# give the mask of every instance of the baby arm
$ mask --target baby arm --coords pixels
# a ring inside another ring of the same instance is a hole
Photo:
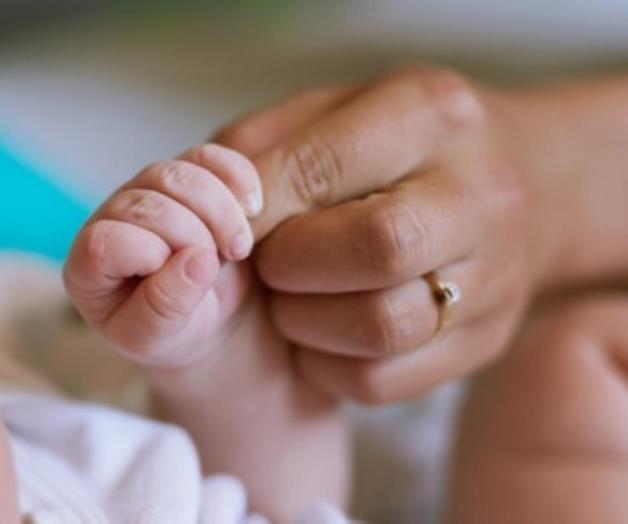
[[[246,217],[260,211],[262,203],[260,183],[254,166],[241,155],[214,144],[192,148],[175,161],[151,165],[114,194],[92,217],[77,238],[65,270],[66,289],[81,313],[113,346],[144,368],[153,388],[156,406],[162,417],[185,428],[195,440],[205,473],[230,472],[245,481],[254,509],[269,514],[275,522],[287,522],[306,504],[323,498],[342,505],[345,496],[347,452],[345,428],[337,405],[301,383],[292,372],[289,345],[277,336],[266,316],[263,295],[244,260],[252,249],[253,237]]]

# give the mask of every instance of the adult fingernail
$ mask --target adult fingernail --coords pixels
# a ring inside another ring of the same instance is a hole
[[[184,269],[185,275],[189,280],[198,285],[202,285],[206,283],[214,268],[215,260],[215,254],[207,249],[196,253],[189,258],[185,264]]]
[[[230,247],[230,258],[233,260],[241,260],[247,257],[250,253],[252,249],[253,245],[253,240],[251,234],[248,232],[242,232],[235,237],[232,241]]]
[[[247,217],[251,218],[256,216],[262,211],[263,207],[263,197],[260,191],[254,191],[249,193],[244,197],[243,202],[243,207]]]

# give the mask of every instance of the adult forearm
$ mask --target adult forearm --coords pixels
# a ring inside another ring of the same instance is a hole
[[[509,116],[517,121],[511,140],[513,153],[529,176],[534,177],[539,201],[537,230],[545,245],[546,260],[541,275],[541,285],[543,289],[568,285],[577,285],[624,279],[628,273],[628,75],[594,80],[587,80],[525,91],[512,95]]]

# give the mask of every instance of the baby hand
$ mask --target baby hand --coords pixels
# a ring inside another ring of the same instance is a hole
[[[235,262],[245,259],[253,248],[253,237],[247,218],[260,212],[263,204],[261,187],[255,166],[239,153],[214,144],[192,147],[176,160],[150,165],[111,196],[86,224],[76,239],[64,271],[64,279],[68,293],[83,316],[110,342],[136,361],[149,366],[172,367],[193,363],[211,350],[211,343],[199,343],[218,332],[241,303],[248,286],[248,267],[242,264],[226,264],[221,268],[220,260]]]

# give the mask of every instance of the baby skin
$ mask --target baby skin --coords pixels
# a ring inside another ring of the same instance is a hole
[[[67,291],[84,318],[115,348],[146,371],[158,417],[185,428],[197,446],[204,474],[227,473],[241,478],[249,491],[251,509],[269,516],[276,523],[290,522],[305,506],[323,500],[345,505],[348,468],[347,431],[338,404],[299,380],[291,365],[291,347],[276,334],[266,315],[263,292],[246,260],[253,247],[254,239],[248,220],[263,209],[262,188],[254,165],[239,153],[211,143],[192,147],[175,160],[150,165],[112,195],[89,220],[76,239],[64,272]]]
[[[628,302],[625,292],[600,290],[562,298],[546,305],[533,316],[514,345],[501,361],[478,376],[465,405],[459,427],[458,443],[453,470],[448,518],[443,521],[449,524],[538,523],[565,524],[623,524],[628,522],[628,442],[628,397],[625,392],[628,375],[628,336],[626,330]]]

